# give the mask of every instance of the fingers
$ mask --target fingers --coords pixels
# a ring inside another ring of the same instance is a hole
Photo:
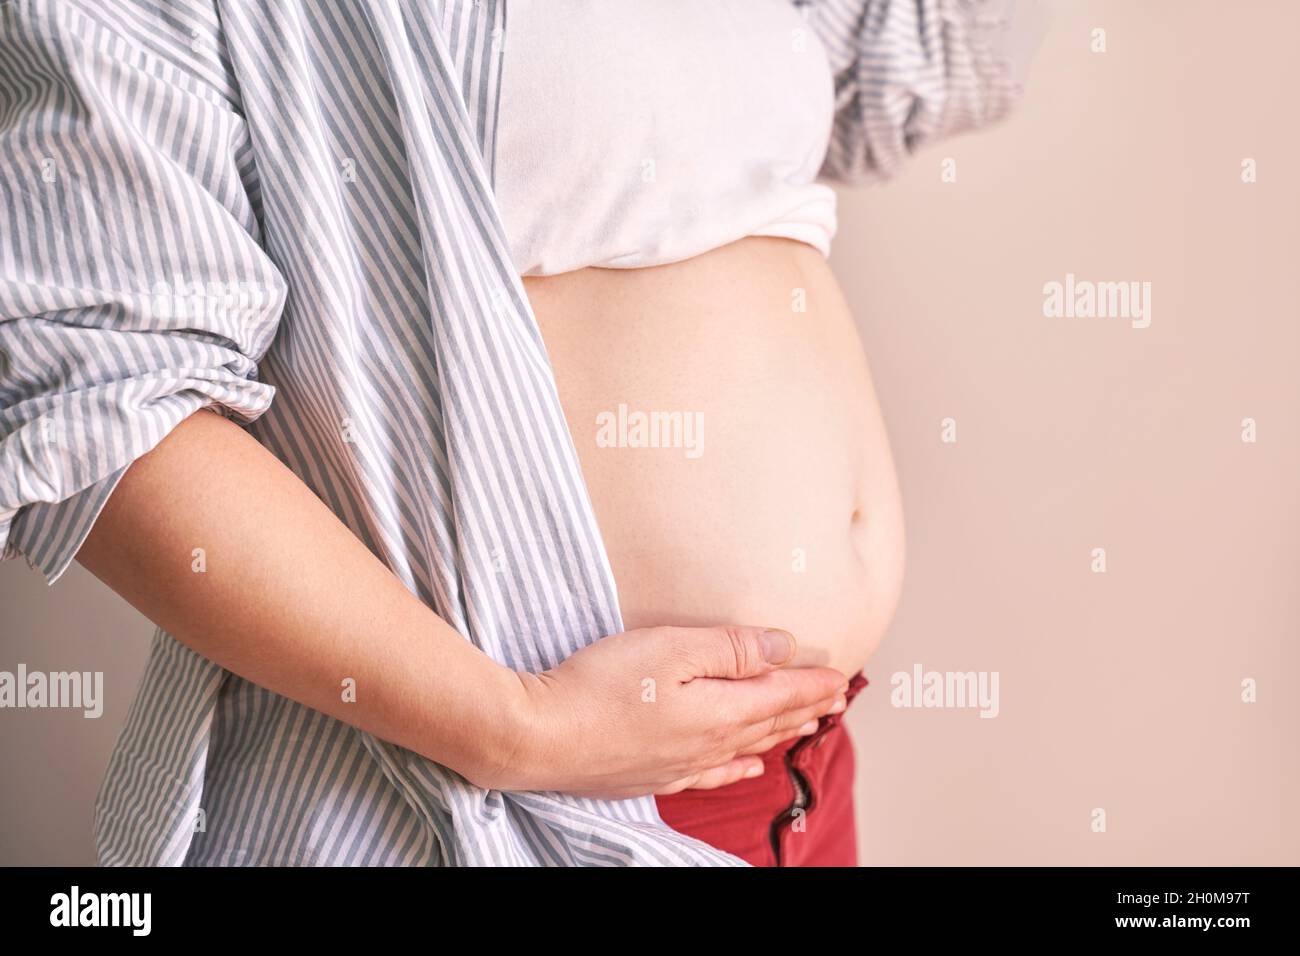
[[[798,737],[811,735],[819,728],[821,716],[843,712],[847,706],[846,696],[841,694],[812,706],[787,713],[776,719],[772,730],[740,748],[735,758],[725,764],[685,777],[664,788],[656,789],[655,794],[664,795],[687,789],[713,789],[728,785],[742,779],[760,775],[765,768],[760,756],[779,744]]]
[[[668,795],[688,789],[705,790],[714,789],[734,783],[740,780],[760,776],[764,771],[763,761],[758,756],[745,756],[736,758],[721,766],[712,768],[686,777],[655,791],[656,795]]]
[[[764,769],[761,756],[777,745],[798,737],[809,736],[816,732],[820,724],[820,717],[843,712],[847,706],[847,699],[842,694],[831,700],[787,714],[778,719],[775,729],[741,748],[734,759],[726,764],[691,775],[654,792],[660,796],[686,789],[712,789],[728,785],[742,779],[760,775]]]
[[[815,706],[789,712],[773,720],[762,721],[751,729],[755,738],[752,742],[747,741],[739,749],[739,754],[762,754],[779,743],[815,732],[822,716],[844,712],[848,702],[843,694],[832,699],[820,702]]]
[[[829,705],[847,692],[848,682],[838,670],[822,667],[778,669],[750,680],[729,682],[712,681],[710,690],[719,695],[719,706],[723,712],[734,715],[742,724],[757,725],[770,721],[765,730],[773,732],[783,725],[777,723],[785,716],[824,704]]]
[[[794,738],[808,736],[816,732],[819,725],[819,721],[813,720],[795,729],[772,734],[762,738],[751,746],[745,748],[740,752],[744,754],[763,754],[775,747]]]
[[[779,728],[769,733],[765,731],[749,743],[738,743],[735,756],[724,764],[691,774],[665,785],[639,786],[609,790],[603,789],[570,791],[580,795],[600,799],[626,799],[649,794],[666,795],[689,789],[705,790],[723,787],[741,780],[759,776],[766,770],[761,756],[778,745],[794,738],[811,735],[818,730],[821,716],[843,712],[847,706],[847,699],[841,694],[834,698],[783,716],[774,724]]]
[[[760,676],[793,660],[797,647],[794,636],[784,630],[746,626],[720,626],[703,628],[663,628],[672,642],[679,658],[686,661],[692,677],[736,679]]]

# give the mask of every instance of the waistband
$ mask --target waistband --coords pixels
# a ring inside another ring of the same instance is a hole
[[[870,683],[861,670],[849,679],[849,685],[846,691],[846,709],[837,714],[827,714],[820,718],[817,730],[811,735],[795,738],[778,744],[761,755],[764,761],[783,761],[787,755],[818,746],[827,735],[838,731],[842,726],[842,719],[858,693]]]

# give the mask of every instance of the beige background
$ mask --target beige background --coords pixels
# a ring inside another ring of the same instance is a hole
[[[867,672],[872,682],[848,715],[857,745],[860,845],[866,864],[1300,864],[1297,650],[1300,511],[1300,310],[1296,306],[1300,148],[1295,126],[1300,5],[1286,0],[1099,0],[1066,5],[1037,58],[1025,105],[998,129],[935,146],[890,185],[843,194],[834,264],[858,317],[894,443],[909,523],[909,572],[895,625]],[[0,668],[105,670],[107,699],[103,719],[50,711],[0,711],[0,863],[93,863],[89,809],[142,666],[152,628],[77,566],[51,591],[19,561],[0,565]],[[999,672],[1001,715],[988,721],[972,711],[891,708],[889,676],[920,663],[926,670]],[[1083,280],[1152,282],[1153,321],[1142,331],[1119,319],[1045,319],[1041,287],[1070,271]],[[1242,418],[1258,420],[1258,443],[1240,441]],[[1240,182],[1244,157],[1258,161],[1258,183]],[[940,181],[940,160],[957,160],[957,183]],[[940,443],[942,419],[956,419],[957,443]],[[1258,703],[1241,702],[1242,679],[1258,681]],[[1107,573],[1089,570],[1094,547],[1107,549]],[[1088,51],[1094,27],[1106,29],[1107,52]],[[1106,810],[1107,832],[1091,832],[1093,808]]]
[[[1066,5],[1035,62],[1026,103],[998,129],[936,146],[889,186],[844,197],[834,262],[858,315],[896,451],[908,522],[910,567],[894,628],[867,670],[873,683],[854,706],[862,859],[877,864],[1300,864],[1300,700],[1296,696],[1300,509],[1300,340],[1296,299],[1300,150],[1295,121],[1300,64],[1292,51],[1300,29],[1300,3],[1115,1]],[[919,662],[927,669],[1000,672],[1001,715],[988,721],[969,711],[893,709],[888,677]],[[1118,319],[1044,319],[1042,285],[1070,273],[1096,280],[1150,280],[1153,324],[1141,331]],[[939,443],[939,422],[956,418],[958,442]],[[1240,182],[1242,158],[1257,159],[1259,182]],[[1088,52],[1092,28],[1106,29],[1107,53]],[[1258,443],[1240,441],[1241,419],[1258,420]],[[940,182],[942,158],[958,160],[958,182]],[[1092,548],[1106,548],[1108,573],[1090,572]],[[1241,703],[1240,681],[1258,681],[1259,702]],[[1107,812],[1107,833],[1090,832],[1090,812]]]

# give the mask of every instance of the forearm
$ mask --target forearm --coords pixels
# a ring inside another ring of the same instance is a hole
[[[127,470],[78,555],[77,560],[140,611],[192,649],[246,679],[432,759],[472,779],[492,776],[516,746],[524,702],[518,676],[485,656],[409,592],[293,473],[235,424],[205,410],[190,417]],[[194,570],[195,549],[202,549],[204,570]],[[344,692],[354,686],[355,702]]]

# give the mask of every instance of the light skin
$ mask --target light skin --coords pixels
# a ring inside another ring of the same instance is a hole
[[[79,562],[149,618],[190,648],[246,679],[445,765],[480,787],[507,790],[552,790],[616,798],[724,785],[763,771],[759,755],[778,743],[814,730],[818,717],[844,709],[845,677],[829,667],[781,667],[795,658],[795,638],[783,631],[746,626],[644,628],[600,640],[543,674],[518,673],[491,660],[411,594],[296,476],[236,424],[206,409],[191,416],[126,471],[77,556]],[[655,702],[641,699],[644,679],[655,680]],[[192,570],[193,549],[204,548],[205,571]],[[355,680],[356,702],[345,702],[341,683]]]
[[[709,624],[726,620],[772,622],[799,634],[799,655],[793,665],[829,665],[848,677],[862,669],[886,632],[901,589],[905,547],[901,502],[886,431],[853,317],[823,255],[811,246],[788,239],[748,237],[679,262],[637,269],[592,268],[523,280],[551,362],[560,398],[617,584],[624,627]],[[699,416],[699,454],[693,457],[680,447],[624,447],[599,438],[598,419],[625,404],[629,409]],[[791,309],[796,293],[805,312]]]

